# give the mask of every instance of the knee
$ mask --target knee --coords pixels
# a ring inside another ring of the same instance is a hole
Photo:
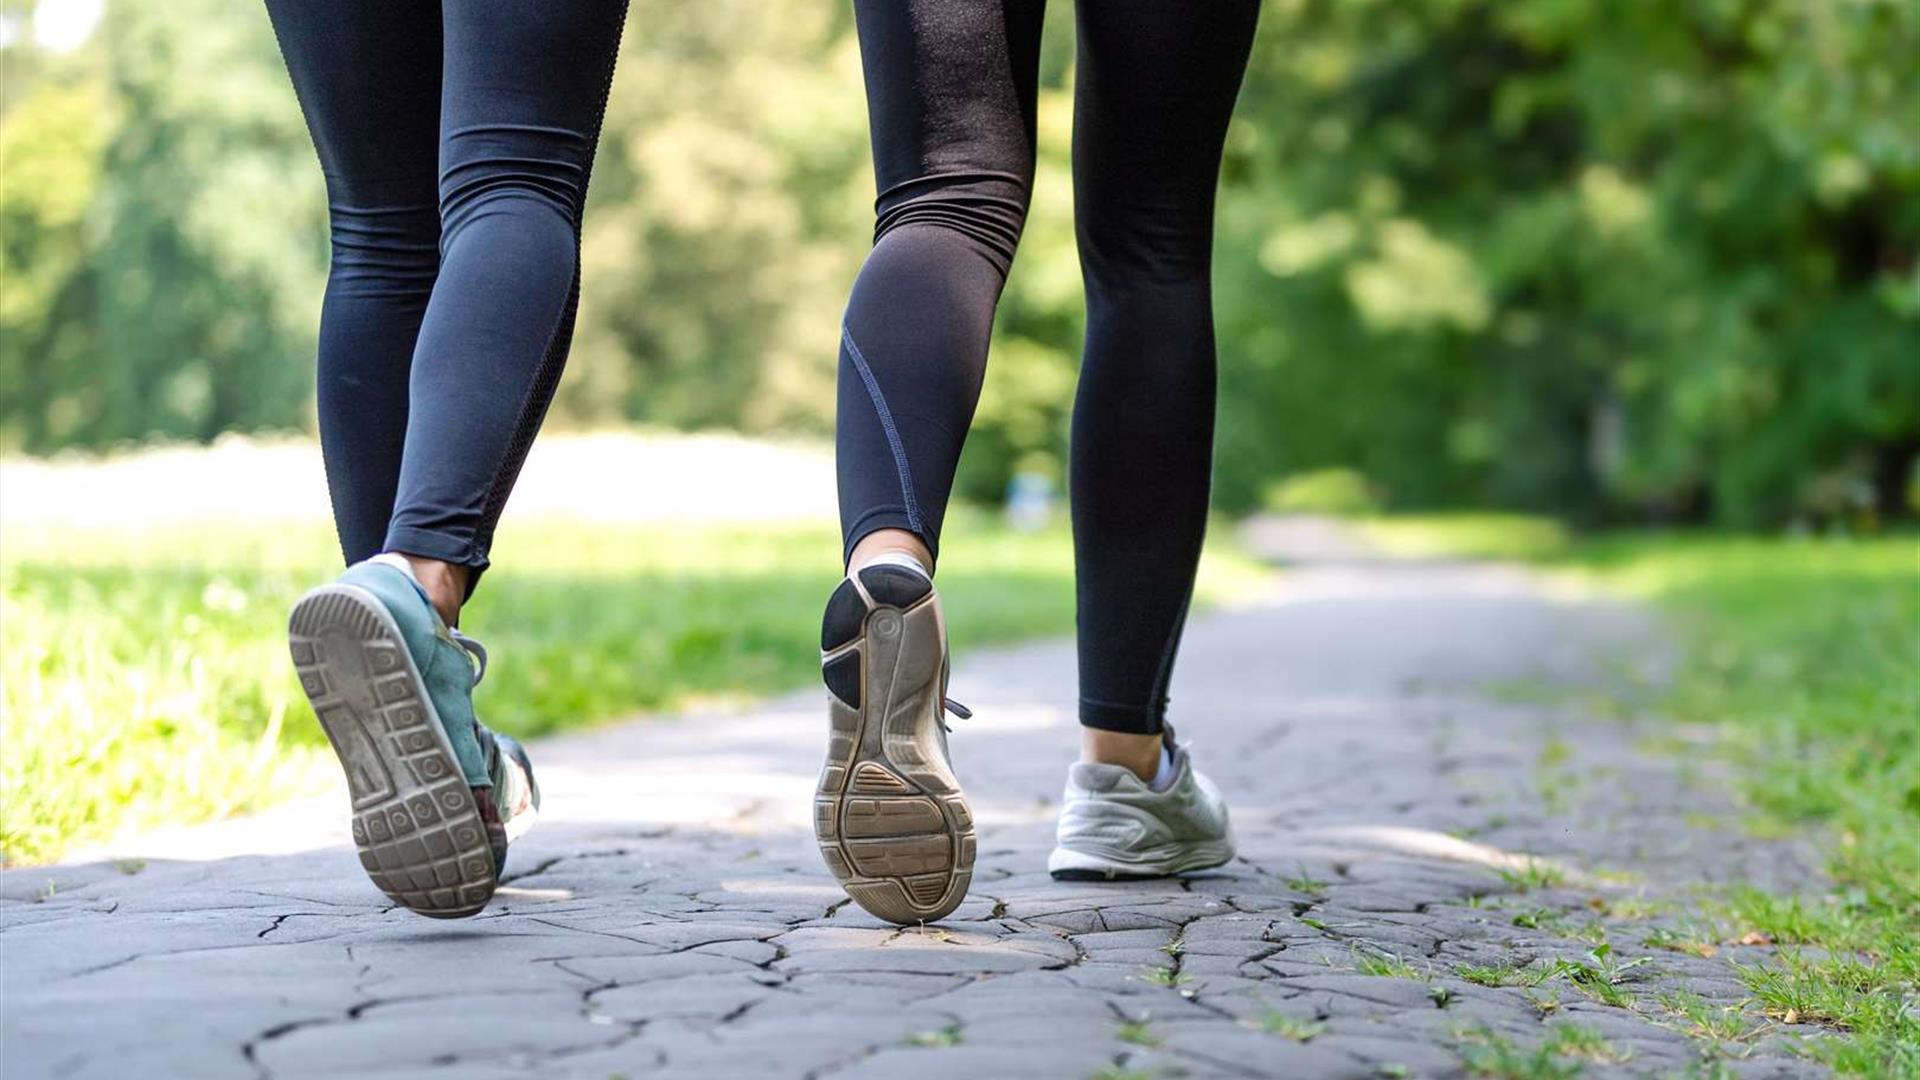
[[[412,293],[432,289],[439,263],[440,219],[436,203],[430,197],[423,201],[332,200],[329,209],[332,262],[331,278],[337,287],[364,293]]]
[[[1081,209],[1076,218],[1076,237],[1083,269],[1089,286],[1117,290],[1205,288],[1210,280],[1212,248],[1212,210],[1161,205],[1128,212]]]
[[[997,265],[1003,275],[1009,270],[1025,223],[1029,197],[1028,182],[1010,175],[997,173],[958,173],[923,177],[898,186],[883,194],[877,202],[876,244],[895,231],[911,227],[942,229],[957,235]]]
[[[592,149],[589,137],[565,129],[517,126],[472,128],[458,133],[447,141],[439,194],[442,229],[450,236],[467,223],[500,211],[517,216],[551,214],[577,230],[585,198]]]

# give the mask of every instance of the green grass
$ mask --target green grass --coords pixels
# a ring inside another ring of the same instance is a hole
[[[1766,941],[1795,947],[1743,968],[1748,988],[1768,1015],[1830,1026],[1840,1036],[1816,1041],[1811,1050],[1847,1075],[1920,1077],[1920,873],[1920,540],[1911,535],[1876,538],[1757,537],[1632,533],[1582,538],[1535,519],[1470,514],[1452,518],[1371,519],[1360,526],[1377,545],[1407,554],[1496,556],[1523,559],[1577,574],[1594,586],[1648,600],[1669,613],[1684,651],[1674,683],[1652,704],[1659,717],[1717,734],[1711,749],[1737,765],[1755,815],[1745,826],[1766,836],[1801,827],[1819,830],[1836,888],[1818,895],[1783,898],[1743,889],[1714,905],[1723,944]],[[1648,943],[1698,953],[1712,952],[1717,943],[1664,930]]]
[[[1270,1008],[1262,1013],[1257,1022],[1260,1029],[1267,1033],[1277,1035],[1298,1043],[1308,1042],[1325,1031],[1327,1026],[1324,1022],[1314,1021],[1293,1017]]]
[[[1119,1041],[1150,1048],[1158,1047],[1162,1040],[1153,1033],[1147,1021],[1123,1021],[1117,1025],[1115,1035]]]
[[[1529,858],[1515,867],[1496,867],[1496,874],[1516,893],[1526,893],[1534,890],[1557,887],[1565,882],[1566,874],[1563,868],[1542,859]]]
[[[1371,976],[1418,980],[1427,976],[1416,969],[1405,958],[1390,953],[1356,949],[1353,955],[1354,969],[1357,973]]]
[[[1669,1023],[1697,1039],[1714,1045],[1743,1043],[1765,1030],[1766,1024],[1748,1017],[1739,1005],[1715,1005],[1693,991],[1669,990],[1657,995],[1658,1004],[1670,1015]]]
[[[0,679],[6,738],[0,742],[0,856],[11,862],[46,861],[73,847],[139,828],[220,817],[312,791],[335,769],[285,656],[285,612],[302,591],[337,574],[339,553],[326,526],[209,525],[142,531],[15,530],[0,539],[0,635],[5,644]],[[477,701],[487,723],[525,737],[651,711],[749,699],[816,680],[819,610],[836,579],[839,543],[832,527],[666,527],[509,520],[499,534],[491,570],[462,623],[491,648],[495,660]],[[982,515],[955,512],[940,575],[955,649],[1073,629],[1072,546],[1063,528],[1034,534],[1010,532]],[[1259,571],[1241,557],[1211,553],[1200,585],[1202,600]]]
[[[952,1047],[960,1044],[962,1040],[960,1028],[956,1024],[943,1028],[912,1033],[907,1038],[907,1044],[913,1047],[935,1049]]]
[[[1560,1045],[1561,1039],[1557,1033],[1530,1048],[1522,1047],[1511,1039],[1482,1025],[1457,1031],[1458,1050],[1469,1075],[1497,1080],[1572,1080],[1585,1072],[1584,1060]],[[1571,1025],[1557,1025],[1562,1029]]]
[[[1458,965],[1454,971],[1460,978],[1475,984],[1488,987],[1503,987],[1514,986],[1531,987],[1539,985],[1553,974],[1552,968],[1529,964],[1523,965],[1508,962],[1486,965]]]
[[[1151,966],[1143,969],[1141,977],[1150,984],[1159,986],[1174,987],[1182,985],[1190,981],[1190,977],[1169,966]]]

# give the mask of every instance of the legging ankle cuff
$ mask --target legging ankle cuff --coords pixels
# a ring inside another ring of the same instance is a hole
[[[1158,708],[1126,705],[1081,698],[1078,707],[1080,725],[1085,727],[1125,734],[1156,735],[1162,733],[1164,718],[1164,704]]]
[[[867,536],[875,532],[887,529],[895,529],[912,533],[926,545],[931,556],[937,561],[939,550],[938,538],[923,527],[918,528],[903,507],[882,507],[869,511],[857,518],[846,531],[843,546],[843,568],[848,565],[855,547]]]

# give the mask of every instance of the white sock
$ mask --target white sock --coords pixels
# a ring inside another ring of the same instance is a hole
[[[393,552],[384,552],[371,557],[366,561],[389,566],[401,571],[419,588],[420,583],[411,563],[401,554]]]
[[[1156,792],[1166,791],[1173,784],[1177,777],[1174,761],[1170,749],[1163,740],[1160,761],[1155,774],[1148,786]]]
[[[916,557],[904,551],[888,551],[852,569],[856,571],[878,565],[895,565],[910,569],[931,580],[932,574]]]

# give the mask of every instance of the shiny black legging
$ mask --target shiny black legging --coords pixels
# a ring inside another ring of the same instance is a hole
[[[578,297],[579,222],[625,13],[625,0],[266,0],[269,12],[326,176],[333,255],[321,316],[318,356],[319,427],[337,527],[349,563],[389,549],[484,570],[495,524],[551,399],[569,347]]]
[[[1079,0],[1073,168],[1077,230],[1089,318],[1073,419],[1070,482],[1078,580],[1080,720],[1091,727],[1147,734],[1162,730],[1167,686],[1199,559],[1208,511],[1215,391],[1210,265],[1214,198],[1225,133],[1251,45],[1259,0]],[[981,387],[993,314],[1022,230],[1033,169],[1037,68],[1043,0],[856,0],[878,188],[876,242],[852,290],[842,332],[838,400],[838,475],[845,550],[878,528],[909,529],[935,550],[957,462]]]

